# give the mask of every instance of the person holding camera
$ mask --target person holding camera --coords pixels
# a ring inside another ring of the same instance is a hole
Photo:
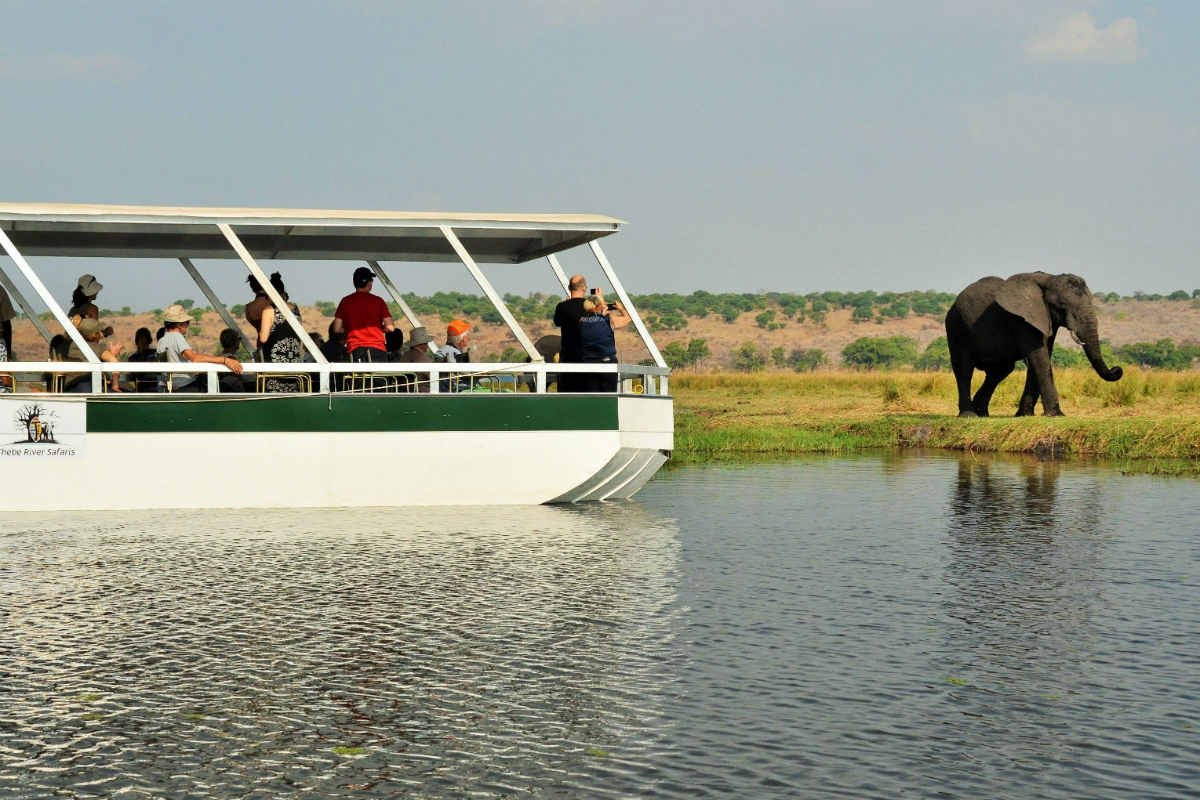
[[[592,289],[591,293],[583,302],[583,315],[580,320],[579,329],[581,359],[582,363],[596,363],[617,364],[617,353],[615,339],[615,330],[630,324],[631,318],[619,303],[607,304],[600,289]],[[617,392],[618,375],[614,373],[582,374],[582,392]]]

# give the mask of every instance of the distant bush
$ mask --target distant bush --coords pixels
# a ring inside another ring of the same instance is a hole
[[[1064,368],[1085,367],[1090,365],[1085,354],[1080,350],[1072,349],[1061,347],[1057,347],[1053,352],[1051,358],[1052,366],[1058,368]]]
[[[1192,295],[1188,292],[1183,290],[1176,290],[1168,295],[1166,299],[1174,301],[1183,300],[1188,300],[1192,299]]]
[[[193,306],[195,302],[191,299],[186,298],[182,299],[176,299],[173,303],[182,306],[186,310],[190,310]]]
[[[785,350],[781,345],[772,349],[770,353],[771,363],[776,367],[784,367],[786,364],[786,354]]]
[[[924,371],[942,371],[951,369],[951,361],[946,337],[942,336],[935,339],[930,343],[916,360],[914,366],[918,369]]]
[[[766,366],[767,358],[752,341],[742,345],[733,352],[732,359],[732,364],[735,370],[748,372],[761,370]]]
[[[773,331],[782,328],[783,324],[775,321],[777,316],[777,312],[771,308],[756,315],[755,320],[758,327]]]
[[[232,315],[236,316],[240,316],[244,314],[245,310],[245,304],[236,304],[229,309]]]
[[[686,346],[681,342],[677,341],[669,343],[662,351],[664,359],[672,369],[695,366],[702,360],[709,357],[711,353],[706,340],[702,338],[690,339]]]
[[[866,337],[855,340],[845,347],[842,352],[842,359],[845,364],[869,369],[890,368],[913,364],[917,360],[916,344],[912,339],[902,336],[892,337]]]
[[[1147,367],[1171,370],[1185,370],[1190,368],[1194,359],[1200,356],[1200,346],[1190,345],[1177,346],[1173,340],[1164,338],[1154,342],[1142,342],[1132,343],[1116,348],[1115,355],[1119,358]]]
[[[798,372],[805,372],[812,371],[828,363],[828,359],[824,351],[817,349],[795,349],[788,355],[788,366]]]
[[[333,317],[337,307],[337,304],[331,301],[325,300],[318,300],[314,302],[314,306],[323,317]]]

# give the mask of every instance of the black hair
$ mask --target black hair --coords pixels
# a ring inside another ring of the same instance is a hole
[[[252,290],[256,294],[262,294],[263,290],[261,285],[257,278],[253,275],[249,275],[247,278],[247,282]]]
[[[285,301],[290,300],[279,272],[271,273],[270,280],[271,284]]]
[[[52,360],[57,356],[59,360],[65,360],[70,347],[71,341],[65,334],[57,334],[49,341],[49,355]]]
[[[404,340],[403,332],[398,328],[385,333],[386,350],[390,352],[395,352],[402,349]]]
[[[153,341],[150,330],[145,327],[140,327],[135,333],[134,338],[135,344],[136,344],[143,340],[149,345]]]
[[[166,330],[165,326],[161,326],[155,334],[155,340],[160,341],[165,334]]]
[[[221,345],[224,350],[237,350],[240,340],[240,338],[237,332],[230,328],[224,328],[219,335],[219,340]]]
[[[91,298],[84,294],[81,288],[77,287],[73,290],[72,301],[72,308],[78,307],[87,304],[91,303]]]

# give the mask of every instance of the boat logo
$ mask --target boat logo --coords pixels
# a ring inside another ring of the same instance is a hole
[[[34,399],[6,398],[0,401],[0,419],[9,419],[14,436],[0,438],[0,458],[25,457],[73,457],[81,455],[85,430],[86,408],[83,402],[46,401]]]

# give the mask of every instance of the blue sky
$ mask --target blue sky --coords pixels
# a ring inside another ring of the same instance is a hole
[[[0,159],[4,200],[453,210],[590,211],[622,217],[630,226],[605,246],[630,289],[636,291],[958,289],[983,274],[1006,274],[1035,267],[1080,273],[1095,290],[1129,292],[1198,288],[1200,137],[1200,4],[1177,2],[878,1],[542,0],[431,3],[292,0],[278,3],[3,2],[6,39],[0,54],[0,96],[5,120]],[[67,295],[79,271],[103,271],[104,305],[151,307],[198,293],[176,265],[47,263],[54,292]],[[282,266],[295,298],[335,298],[350,289],[345,265]],[[458,271],[397,266],[394,277],[414,291],[472,287]],[[505,291],[554,290],[545,262],[490,271]],[[202,264],[222,294],[237,303],[239,264]],[[596,271],[582,254],[567,267]]]

